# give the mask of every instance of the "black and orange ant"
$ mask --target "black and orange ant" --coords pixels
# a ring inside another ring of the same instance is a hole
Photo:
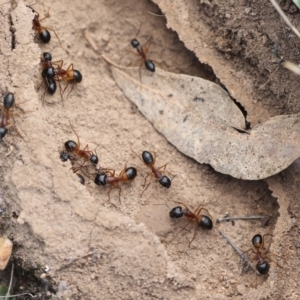
[[[132,150],[135,155],[151,170],[151,174],[150,172],[145,178],[144,183],[145,186],[148,177],[150,176],[156,178],[161,185],[166,188],[170,188],[171,186],[171,180],[165,175],[163,175],[163,172],[167,172],[165,170],[167,164],[157,168],[155,166],[156,153],[154,151],[154,156],[148,151],[143,151],[142,154],[142,158],[139,157],[137,153]],[[151,183],[151,178],[150,181],[144,189],[141,194],[142,195],[147,189]]]
[[[180,204],[185,207],[178,206],[174,207],[169,213],[169,216],[174,219],[176,219],[180,218],[184,216],[188,218],[188,222],[187,223],[179,232],[179,233],[183,230],[188,226],[190,222],[193,222],[195,226],[193,238],[191,239],[189,243],[189,247],[191,246],[190,245],[194,239],[197,231],[196,231],[198,226],[204,229],[211,230],[213,227],[213,223],[210,215],[207,209],[203,208],[200,204],[193,213],[184,203],[180,202],[174,201],[175,203]],[[202,211],[206,211],[207,215],[201,214]]]
[[[62,69],[63,61],[61,61],[61,65],[54,69],[55,76],[54,78],[58,81],[62,81],[68,84],[66,86],[63,91],[64,92],[61,92],[61,97],[62,97],[67,88],[69,84],[73,84],[72,85],[70,92],[69,91],[68,96],[72,91],[75,85],[76,84],[81,82],[82,80],[82,75],[78,70],[74,69],[73,63],[70,64],[66,70]],[[60,86],[60,91],[61,91],[61,87]]]
[[[255,252],[257,263],[256,267],[259,273],[263,275],[268,274],[269,268],[270,270],[270,264],[266,261],[266,257],[269,260],[274,262],[277,266],[281,267],[267,255],[266,255],[269,251],[264,246],[265,235],[266,236],[274,236],[271,234],[264,234],[263,236],[259,234],[255,234],[257,235],[253,236],[252,241],[253,248],[249,249],[248,250],[243,253],[245,253],[249,251],[253,251],[254,254]]]
[[[9,93],[4,97],[3,104],[3,108],[2,119],[0,125],[0,140],[2,140],[6,134],[7,132],[7,127],[9,127],[11,125],[10,120],[10,118],[12,118],[14,122],[14,115],[12,112],[15,102],[14,94],[13,93]],[[22,137],[22,136],[17,129],[13,123],[12,125],[19,136]]]
[[[75,134],[77,138],[77,144],[75,141],[71,140],[66,141],[64,144],[66,152],[62,151],[60,155],[61,160],[65,161],[69,159],[70,159],[70,157],[68,153],[72,153],[84,159],[84,161],[82,165],[83,166],[88,159],[93,165],[97,165],[98,163],[98,156],[93,153],[93,151],[89,150],[88,149],[88,145],[85,146],[84,149],[80,149],[80,140],[78,135],[74,129],[70,123],[70,125],[72,130]]]
[[[43,101],[45,96],[46,90],[50,94],[54,94],[56,90],[56,81],[58,81],[60,90],[61,97],[63,100],[63,95],[69,84],[72,83],[72,87],[68,95],[70,94],[73,89],[74,85],[82,81],[82,76],[79,71],[74,69],[73,64],[70,64],[66,71],[62,68],[63,64],[63,60],[52,62],[52,57],[50,53],[44,51],[41,61],[43,68],[42,74],[43,80],[46,84],[46,89],[42,96]],[[62,92],[60,81],[68,83]]]
[[[143,60],[142,64],[140,65],[140,69],[144,63],[146,69],[150,71],[151,72],[155,72],[155,65],[153,61],[149,59],[147,59],[147,54],[149,50],[151,42],[149,40],[144,47],[141,46],[139,41],[135,38],[131,40],[131,43],[132,47],[136,49],[138,54],[140,55]]]
[[[116,186],[119,190],[119,201],[121,202],[120,198],[121,196],[121,187],[119,183],[122,182],[132,182],[137,175],[137,171],[136,168],[132,167],[126,167],[126,164],[124,168],[117,177],[115,174],[115,170],[111,169],[103,168],[100,169],[100,173],[97,174],[94,180],[95,184],[96,184],[100,186],[106,186],[104,185],[109,184],[111,185],[110,189],[108,193],[108,198],[110,202],[110,193],[113,187]]]
[[[42,74],[43,80],[41,84],[45,83],[46,87],[44,92],[41,98],[43,103],[46,92],[50,94],[54,94],[57,88],[56,81],[60,82],[59,83],[60,93],[63,101],[63,95],[66,89],[70,83],[72,83],[72,87],[68,95],[70,94],[73,89],[74,85],[82,81],[82,76],[79,71],[74,69],[72,64],[65,70],[62,68],[63,64],[63,60],[52,62],[52,58],[51,53],[45,52],[41,60],[43,68]],[[63,81],[67,83],[67,85],[62,92],[60,81]]]
[[[36,32],[35,38],[38,36],[43,43],[49,43],[51,39],[51,35],[49,31],[53,31],[57,38],[61,46],[61,42],[58,36],[55,31],[56,30],[50,29],[52,28],[42,26],[40,23],[42,21],[50,16],[48,11],[44,18],[40,19],[39,17],[39,13],[32,8],[30,7],[34,14],[34,18],[32,21],[33,25],[32,29]]]

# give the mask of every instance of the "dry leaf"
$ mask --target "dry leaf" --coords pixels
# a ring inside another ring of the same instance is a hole
[[[179,74],[172,74],[157,68],[156,72],[152,73],[142,68],[141,73],[141,82],[139,75],[139,68],[125,68],[116,65],[104,56],[101,56],[110,63],[113,76],[117,84],[126,96],[135,103],[143,114],[165,138],[183,153],[201,163],[208,163],[217,171],[238,178],[251,180],[262,179],[275,174],[288,167],[294,160],[300,156],[299,140],[300,136],[300,115],[279,116],[272,118],[266,122],[257,126],[247,133],[243,133],[236,130],[245,128],[245,120],[241,112],[225,91],[218,85],[200,78]]]

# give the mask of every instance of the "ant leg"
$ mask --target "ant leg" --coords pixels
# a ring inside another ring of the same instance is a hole
[[[62,60],[58,60],[60,61],[55,61],[51,62],[52,66],[55,65],[56,65],[58,69],[62,69],[62,68],[64,61]],[[43,63],[43,60],[42,61]]]
[[[41,28],[52,31],[52,33],[53,31],[55,35],[58,40],[61,47],[61,48],[65,50],[62,45],[60,40],[56,32],[56,31],[51,28],[47,27],[41,27]]]
[[[120,185],[117,183],[116,184],[116,185],[119,189],[119,201],[121,205],[121,190],[122,190]]]
[[[62,91],[61,84],[59,79],[55,80],[58,82],[60,91],[61,99],[64,106],[63,92],[62,94]]]
[[[13,115],[12,114],[13,124],[12,125],[17,134],[24,140],[24,138],[19,131],[15,125],[15,120]]]
[[[145,189],[144,189],[140,195],[141,197],[146,190],[147,190],[151,183],[151,178],[148,184]],[[145,177],[144,184],[145,186],[146,182],[146,181],[149,176],[154,176],[152,175],[154,174],[150,173]]]
[[[73,79],[73,81],[72,86],[70,91],[67,95],[67,99],[69,95],[72,91],[76,83]]]
[[[202,207],[198,212],[198,216],[200,216],[200,212],[203,210],[206,211],[208,216],[212,218],[213,217],[209,214],[208,210]],[[196,214],[196,213],[195,212],[195,214]]]
[[[274,263],[279,267],[283,269],[285,269],[281,266],[268,255],[263,256],[268,259]],[[272,254],[273,255],[277,256],[278,255]]]
[[[195,224],[194,232],[193,236],[190,242],[189,243],[189,249],[190,247],[190,246],[196,235],[197,231],[195,230],[197,230],[197,226]]]
[[[75,134],[77,137],[77,149],[80,149],[80,140],[78,135],[74,129],[70,121],[69,120],[70,126],[72,130]]]
[[[202,211],[202,207],[200,203],[194,212],[194,214],[198,217],[200,214],[201,209]],[[208,212],[207,209],[206,211]]]
[[[131,146],[131,151],[145,164],[145,163],[141,158],[132,148]]]
[[[175,203],[183,205],[188,211],[192,211],[182,202],[174,201]]]
[[[110,203],[110,194],[112,190],[113,186],[113,184],[110,188],[109,192],[108,193],[108,200]]]
[[[49,10],[48,10],[44,17],[41,19],[39,19],[39,23],[40,22],[44,20],[45,20],[45,19],[50,17]],[[35,14],[36,12],[38,17],[39,17],[39,13],[35,11]]]
[[[149,51],[151,44],[151,36],[147,41],[142,47],[142,48],[144,51],[144,52],[146,56]]]
[[[166,163],[166,164],[160,167],[158,167],[158,170],[165,171],[166,167],[168,163]]]

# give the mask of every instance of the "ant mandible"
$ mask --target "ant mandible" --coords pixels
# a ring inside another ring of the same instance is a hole
[[[148,177],[151,176],[157,179],[162,186],[166,188],[170,188],[171,186],[171,180],[165,174],[164,176],[162,172],[166,172],[165,169],[167,165],[167,164],[157,168],[155,166],[156,153],[154,151],[154,156],[148,151],[143,151],[142,154],[142,158],[140,158],[136,152],[132,150],[135,155],[151,170],[151,174],[150,172],[145,178],[144,182],[144,186]],[[142,192],[141,195],[145,192],[151,183],[151,178],[150,181],[146,187]]]
[[[110,202],[110,193],[113,187],[116,186],[119,190],[119,201],[121,202],[120,198],[121,196],[121,186],[118,184],[121,182],[132,182],[137,175],[137,171],[136,168],[132,167],[127,168],[125,164],[124,169],[120,172],[119,176],[115,176],[115,170],[105,168],[101,169],[100,173],[97,174],[94,180],[95,184],[99,185],[100,186],[106,186],[104,185],[109,184],[111,185],[110,189],[108,193],[108,198]]]
[[[169,216],[174,219],[176,219],[180,218],[184,216],[188,218],[188,222],[187,223],[179,232],[179,233],[183,230],[188,226],[190,222],[193,222],[195,226],[194,233],[193,237],[189,243],[189,247],[194,239],[197,231],[196,231],[198,226],[204,229],[211,230],[213,227],[213,223],[210,215],[207,209],[201,207],[201,203],[193,213],[184,203],[180,202],[174,201],[175,203],[180,204],[184,206],[184,210],[180,205],[175,207],[169,212]],[[206,211],[207,215],[201,214],[202,211]]]
[[[51,35],[49,31],[53,31],[57,38],[62,48],[61,42],[58,36],[54,30],[48,27],[45,27],[40,24],[40,22],[49,17],[49,12],[46,14],[44,18],[40,19],[39,18],[39,13],[32,8],[30,7],[34,14],[34,19],[32,20],[33,24],[32,30],[33,29],[36,33],[35,38],[39,35],[40,40],[44,43],[49,43],[51,39]]]
[[[256,267],[259,273],[263,275],[268,274],[269,268],[270,270],[270,264],[264,259],[266,258],[270,259],[269,260],[274,262],[277,266],[281,267],[274,261],[268,256],[267,257],[266,253],[270,252],[264,248],[264,243],[265,236],[274,236],[271,234],[264,234],[263,236],[259,234],[255,234],[257,235],[253,236],[252,241],[253,248],[250,249],[244,252],[252,251],[251,250],[255,253],[256,257],[257,263]],[[263,250],[265,249],[264,253],[262,253],[262,249]]]

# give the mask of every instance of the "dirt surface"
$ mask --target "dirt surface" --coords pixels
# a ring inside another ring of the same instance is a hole
[[[83,34],[87,29],[101,51],[119,64],[141,65],[136,55],[131,53],[130,40],[136,36],[143,44],[151,37],[149,56],[167,71],[198,76],[221,83],[247,111],[249,121],[256,124],[274,115],[299,112],[296,84],[297,77],[284,70],[280,63],[282,58],[297,62],[297,46],[299,42],[287,29],[269,3],[261,1],[217,1],[157,1],[167,18],[145,14],[146,10],[160,14],[158,7],[146,1],[45,1],[34,6],[42,17],[50,7],[50,17],[42,22],[56,31],[64,50],[53,33],[51,43],[45,45],[33,39],[34,34],[31,30],[33,14],[22,2],[1,4],[1,33],[0,87],[2,96],[8,91],[15,92],[16,102],[25,112],[15,116],[17,128],[24,138],[20,138],[12,126],[4,140],[15,148],[7,157],[8,144],[1,143],[1,193],[15,217],[7,233],[11,232],[17,249],[14,255],[26,266],[37,267],[42,275],[45,265],[50,267],[48,274],[59,299],[299,299],[298,281],[300,268],[299,255],[299,161],[285,171],[264,181],[243,181],[215,172],[209,165],[201,165],[181,154],[160,135],[118,88],[112,78],[108,66],[88,44]],[[112,190],[109,203],[106,187],[97,187],[90,181],[84,186],[79,183],[69,163],[60,162],[59,153],[65,141],[76,138],[70,122],[80,137],[81,145],[97,151],[101,166],[121,171],[125,164],[138,168],[138,177],[130,184],[123,184],[120,202],[117,189]],[[173,201],[180,201],[195,209],[201,203],[209,212],[214,220],[225,215],[270,215],[269,224],[265,227],[258,221],[236,221],[234,226],[230,222],[215,224],[212,231],[199,230],[189,248],[189,242],[193,235],[193,226],[180,232],[181,225],[168,218],[170,209],[176,205]],[[46,95],[44,106],[41,100],[43,88],[38,91],[41,80],[40,56],[44,51],[50,51],[54,60],[64,59],[64,66],[72,63],[83,75],[83,79],[61,103],[59,89],[54,96]],[[271,245],[272,257],[282,268],[271,262],[269,276],[259,277],[250,271],[242,276],[239,256],[218,233],[220,228],[243,250],[250,249],[253,234],[274,233]],[[156,151],[158,166],[168,163],[167,170],[176,175],[170,190],[165,190],[154,181],[142,196],[144,178],[147,174],[147,167],[131,152],[131,146],[139,155],[143,150]],[[298,12],[290,2],[284,2],[283,7],[296,26],[300,19]],[[189,49],[195,53],[204,66],[179,40],[175,32],[166,29],[166,21]]]

